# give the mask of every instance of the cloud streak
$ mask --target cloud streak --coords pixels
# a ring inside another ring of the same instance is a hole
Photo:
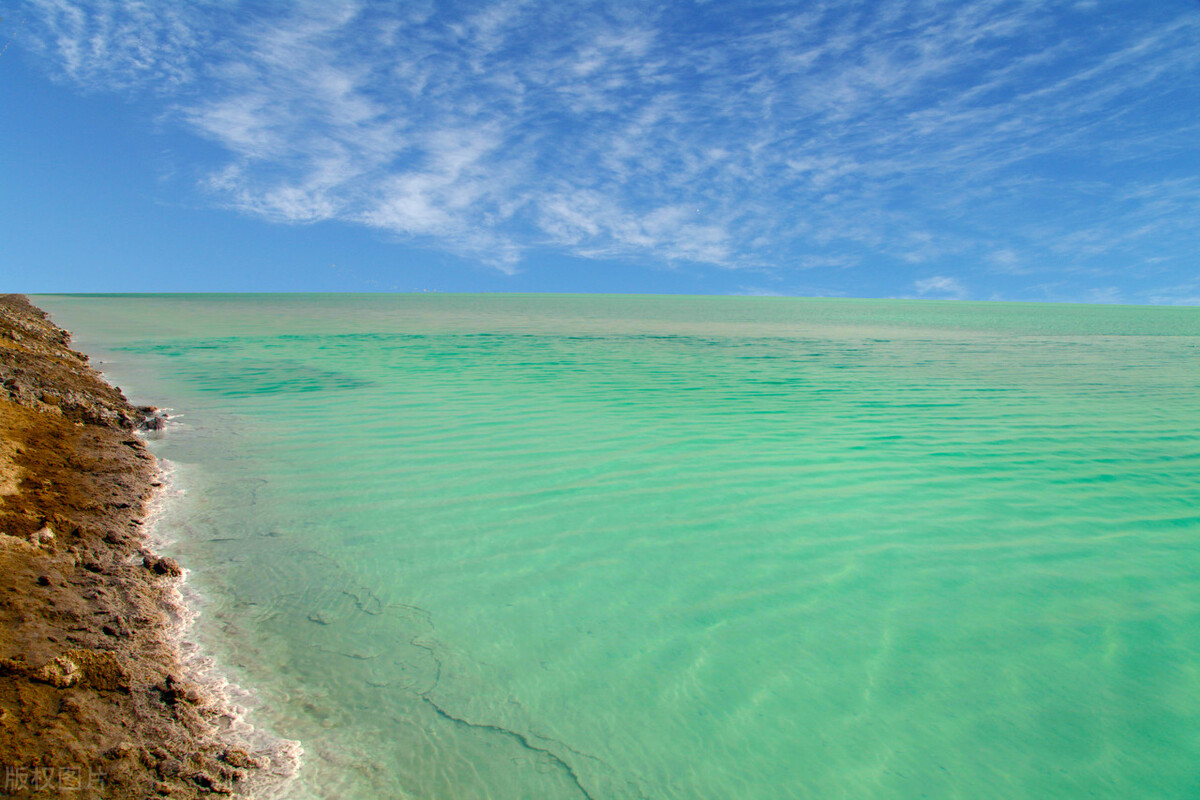
[[[184,4],[28,0],[34,49],[60,78],[91,90],[148,93],[161,99],[169,119],[220,147],[225,160],[208,166],[204,187],[220,203],[279,222],[349,221],[514,271],[533,254],[548,252],[669,264],[691,262],[770,272],[828,264],[880,263],[911,276],[945,272],[950,261],[1015,276],[1037,263],[1065,271],[1153,256],[1174,260],[1196,232],[1195,183],[1179,176],[1180,160],[1192,161],[1197,124],[1185,101],[1200,87],[1200,22],[1191,6],[1015,0],[846,2],[713,4],[544,3],[519,0],[460,5],[345,2],[299,3],[265,12],[228,0]]]

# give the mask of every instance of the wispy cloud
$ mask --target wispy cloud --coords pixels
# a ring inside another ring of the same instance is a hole
[[[1112,258],[1176,257],[1196,234],[1197,183],[1181,174],[1180,163],[1196,165],[1194,97],[1200,83],[1200,17],[1188,6],[1013,0],[842,3],[705,5],[544,2],[518,0],[454,7],[433,3],[304,2],[251,10],[231,0],[173,4],[112,0],[27,0],[34,48],[60,77],[89,89],[149,92],[161,97],[168,118],[221,147],[227,158],[209,166],[204,186],[221,203],[280,222],[350,221],[477,258],[512,272],[531,251],[780,270],[876,263],[915,277],[966,262],[1003,274],[1081,268]],[[963,295],[962,276],[918,279],[919,294]]]
[[[966,287],[957,279],[952,277],[941,275],[915,281],[913,287],[918,296],[925,297],[935,297],[959,299],[964,299],[968,294]]]
[[[33,39],[27,43],[50,59],[59,74],[85,87],[104,90],[140,87],[168,93],[176,91],[195,77],[198,57],[215,34],[213,25],[225,4],[202,1],[186,4],[126,2],[119,0],[104,0],[83,4],[66,0],[25,0]]]

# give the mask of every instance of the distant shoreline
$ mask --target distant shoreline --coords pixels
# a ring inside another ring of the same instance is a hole
[[[0,759],[9,796],[149,797],[196,798],[247,794],[282,768],[267,752],[257,752],[231,732],[236,715],[221,696],[203,687],[183,664],[179,644],[180,611],[177,586],[184,572],[174,560],[152,553],[146,528],[148,506],[160,484],[157,462],[134,431],[156,426],[156,409],[132,406],[119,390],[105,383],[83,355],[69,348],[70,336],[21,295],[0,295]]]

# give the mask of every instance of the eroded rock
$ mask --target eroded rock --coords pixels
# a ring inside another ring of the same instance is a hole
[[[64,654],[57,657],[47,664],[32,676],[38,681],[49,684],[58,688],[68,688],[77,684],[82,676],[79,665],[68,656]]]
[[[168,557],[155,557],[151,555],[147,555],[143,557],[143,566],[160,576],[182,577],[183,573],[183,569],[175,559]]]

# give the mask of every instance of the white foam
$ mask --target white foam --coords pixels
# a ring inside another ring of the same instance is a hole
[[[300,742],[283,738],[254,725],[249,719],[258,703],[256,693],[229,680],[214,657],[206,653],[202,645],[190,636],[205,600],[188,579],[189,570],[184,566],[183,575],[169,590],[167,611],[173,622],[171,640],[177,649],[187,678],[201,688],[212,700],[213,719],[222,740],[232,747],[238,747],[267,762],[261,769],[253,770],[238,789],[242,795],[253,800],[274,800],[288,795],[302,764],[303,749]],[[156,481],[161,484],[146,505],[144,528],[152,553],[170,545],[175,541],[165,535],[166,526],[161,524],[170,505],[184,496],[187,491],[179,485],[177,465],[158,456]]]

